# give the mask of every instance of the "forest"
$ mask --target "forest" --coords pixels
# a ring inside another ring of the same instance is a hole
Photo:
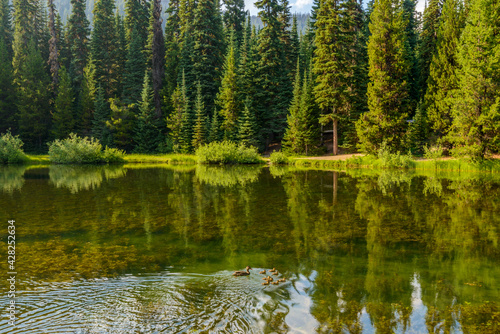
[[[26,152],[47,153],[47,142],[68,137],[72,133],[97,139],[104,145],[130,152],[147,153],[190,152],[207,143],[226,140],[266,150],[273,145],[290,154],[309,155],[325,153],[325,137],[331,138],[333,154],[348,151],[375,153],[382,149],[419,155],[428,147],[439,147],[454,156],[480,158],[500,152],[500,4],[497,0],[429,0],[422,15],[415,10],[416,0],[373,0],[365,5],[359,0],[316,0],[305,28],[298,27],[296,15],[291,14],[289,0],[262,0],[255,3],[262,26],[257,26],[245,9],[243,0],[171,0],[167,8],[163,8],[160,0],[126,0],[124,14],[120,13],[114,0],[95,0],[91,23],[86,15],[86,0],[72,0],[68,18],[64,23],[53,0],[13,0],[0,0],[0,134],[9,131],[22,139]]]

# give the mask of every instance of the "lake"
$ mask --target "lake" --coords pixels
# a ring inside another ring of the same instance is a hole
[[[137,165],[119,166],[16,166],[0,167],[1,306],[0,333],[407,333],[500,333],[500,175],[363,170],[335,171],[300,170],[283,167],[214,167],[187,165]],[[7,243],[9,220],[15,220],[15,298],[9,298]],[[258,272],[274,268],[287,280],[277,285],[262,285],[264,275]],[[15,300],[16,327],[9,325],[7,305]],[[244,269],[247,265],[253,268],[249,276],[233,277],[231,272]]]

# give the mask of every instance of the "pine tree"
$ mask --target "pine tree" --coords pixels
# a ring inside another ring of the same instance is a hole
[[[289,111],[287,118],[287,128],[284,135],[282,143],[283,150],[287,152],[296,153],[301,153],[303,144],[303,135],[301,131],[301,127],[305,124],[302,123],[303,119],[301,113],[301,104],[302,92],[300,78],[301,80],[300,67],[300,63],[298,60],[294,83],[293,96],[290,106]]]
[[[156,153],[161,140],[161,135],[159,127],[158,128],[159,123],[155,116],[154,108],[153,93],[150,84],[150,79],[146,70],[143,87],[139,109],[139,114],[137,118],[137,122],[134,135],[135,145],[134,151],[140,153]]]
[[[234,39],[229,47],[228,55],[227,54],[224,66],[224,72],[221,86],[218,94],[216,103],[220,108],[220,113],[222,116],[222,127],[224,134],[224,140],[235,140],[238,133],[238,115],[241,108],[239,104],[238,96],[237,77],[235,63],[235,44]]]
[[[419,93],[419,100],[424,98],[427,88],[427,79],[429,75],[430,66],[432,59],[436,52],[436,48],[438,32],[440,21],[442,6],[442,0],[430,0],[429,5],[425,8],[423,16],[423,25],[417,50],[419,73],[418,85]]]
[[[299,57],[300,48],[300,44],[299,35],[297,29],[297,17],[295,14],[293,17],[291,32],[290,35],[291,40],[291,44],[290,55],[289,54],[291,64],[296,64]],[[291,72],[292,73],[294,77],[296,73],[292,72]]]
[[[60,79],[58,87],[57,96],[54,105],[54,110],[52,116],[52,135],[57,139],[67,138],[69,134],[73,132],[75,124],[75,120],[73,116],[73,108],[74,96],[71,85],[71,80],[65,67],[64,66],[60,68],[58,77]]]
[[[169,130],[168,135],[172,142],[174,152],[179,152],[180,148],[181,134],[182,120],[185,109],[185,100],[184,100],[180,85],[178,85],[171,96],[172,112],[168,115],[167,120],[167,126]]]
[[[418,36],[417,30],[418,30],[419,23],[416,16],[416,5],[418,0],[402,0],[402,8],[404,15],[404,19],[406,22],[405,28],[406,38],[406,45],[407,49],[406,54],[409,63],[410,69],[408,72],[408,91],[410,100],[409,113],[414,114],[419,98],[419,86],[418,88],[419,72],[418,61],[416,55]]]
[[[59,80],[58,76],[60,64],[58,59],[59,55],[58,43],[59,43],[57,36],[56,29],[56,11],[55,6],[53,0],[48,0],[49,12],[49,23],[50,35],[51,37],[49,41],[49,58],[48,62],[50,67],[50,72],[52,76],[52,81],[53,89],[56,91]]]
[[[423,103],[419,103],[417,107],[415,115],[412,123],[410,123],[408,131],[408,140],[409,142],[407,146],[409,147],[412,154],[415,155],[422,155],[424,151],[424,147],[428,139],[428,129],[427,116],[424,108]]]
[[[449,137],[454,144],[454,152],[458,155],[465,155],[475,158],[482,158],[489,153],[496,153],[500,151],[500,69],[499,65],[500,45],[500,22],[499,18],[500,12],[500,3],[495,0],[472,0],[466,24],[458,45],[458,60],[459,66],[457,71],[458,85],[457,93],[452,109],[453,119]]]
[[[127,104],[137,104],[141,97],[141,83],[144,82],[145,60],[143,49],[143,41],[142,41],[139,33],[134,29],[131,36],[131,40],[128,49],[127,59],[125,65],[125,72],[122,77],[124,77],[122,99]],[[145,90],[142,87],[142,92]]]
[[[35,36],[35,25],[34,25],[36,13],[36,7],[28,0],[19,0],[14,2],[14,13],[13,17],[14,21],[14,32],[12,45],[13,53],[13,62],[12,60],[13,67],[14,81],[18,86],[21,79],[19,76],[23,62],[24,64],[27,54],[29,41],[34,40],[34,46],[36,49],[37,43]]]
[[[92,37],[90,43],[91,56],[95,66],[95,77],[96,81],[102,88],[105,95],[105,99],[115,95],[117,91],[116,87],[117,83],[119,64],[117,54],[119,50],[118,37],[115,23],[114,10],[115,8],[113,0],[100,0],[95,3],[93,12],[94,16],[93,24]]]
[[[201,86],[204,103],[206,110],[212,110],[214,106],[214,101],[219,90],[223,61],[224,42],[220,12],[218,4],[215,0],[198,0],[195,11],[192,26],[192,32],[194,43],[192,56],[193,66],[193,76],[195,80],[200,82]]]
[[[256,137],[256,127],[255,118],[248,107],[251,102],[249,98],[245,102],[244,108],[241,115],[239,119],[239,126],[238,135],[239,143],[247,147],[252,146],[258,146],[258,141]]]
[[[210,125],[210,129],[208,138],[208,142],[217,142],[222,140],[222,134],[218,113],[216,108],[214,108],[214,110]]]
[[[80,89],[78,98],[77,111],[75,118],[77,121],[76,125],[78,134],[85,137],[86,136],[91,136],[92,124],[96,102],[96,96],[97,90],[95,80],[95,67],[92,60],[89,59],[83,71],[83,78],[81,81]]]
[[[167,20],[165,28],[165,77],[163,87],[164,108],[167,116],[174,112],[173,106],[171,103],[171,97],[177,85],[178,79],[181,35],[180,18],[180,0],[171,0],[166,11],[167,15]]]
[[[114,87],[115,96],[122,96],[123,92],[123,74],[125,69],[125,65],[127,60],[127,43],[123,17],[119,13],[116,9],[115,20],[116,49],[115,56],[116,65],[115,76],[116,81]],[[142,79],[139,85],[141,88]]]
[[[451,125],[452,119],[452,115],[451,110],[454,103],[454,93],[458,86],[458,81],[456,73],[458,67],[457,50],[461,33],[465,20],[463,11],[458,0],[447,0],[443,7],[440,26],[438,32],[436,44],[436,52],[433,56],[429,70],[429,76],[427,80],[427,90],[425,96],[425,104],[430,125],[437,133],[441,137],[447,134]]]
[[[89,22],[87,19],[85,11],[86,5],[86,0],[71,0],[71,5],[72,11],[68,21],[67,40],[68,47],[71,54],[69,70],[69,73],[73,81],[75,92],[78,96],[80,93],[81,86],[89,52],[89,37],[90,33]]]
[[[14,88],[13,77],[12,60],[3,36],[0,35],[0,133],[5,133],[5,131],[15,126],[15,118],[17,111],[15,103],[16,99],[16,92]]]
[[[110,108],[108,103],[105,98],[105,94],[104,90],[100,84],[97,90],[97,96],[95,102],[95,111],[93,116],[92,125],[92,136],[100,141],[103,146],[107,146],[111,145],[111,134],[106,124],[106,123],[110,118]]]
[[[201,85],[198,81],[197,89],[197,93],[195,107],[195,121],[193,129],[192,146],[193,150],[195,150],[201,146],[206,142],[206,122],[204,102],[202,96]]]
[[[10,57],[12,56],[11,49],[12,51],[12,27],[11,22],[12,18],[11,11],[11,6],[8,0],[0,0],[0,37],[3,41]]]
[[[361,116],[356,125],[358,136],[360,141],[359,146],[363,151],[375,154],[384,140],[392,150],[402,150],[404,143],[403,138],[406,131],[406,120],[410,111],[411,99],[409,94],[408,73],[411,67],[411,63],[407,54],[408,50],[407,45],[406,23],[402,9],[394,0],[375,0],[374,8],[371,17],[370,29],[371,33],[368,46],[369,62],[369,72],[370,82],[368,86],[368,101],[369,111]]]
[[[132,35],[135,29],[136,33],[140,36],[136,37],[141,41],[142,48],[144,48],[147,41],[148,25],[150,13],[150,3],[146,0],[125,0],[125,13],[124,26],[126,35],[127,45],[128,50],[133,40]]]
[[[133,149],[134,145],[133,141],[134,135],[133,137],[135,126],[136,116],[129,106],[125,104],[118,98],[109,98],[110,103],[109,107],[111,111],[109,120],[106,123],[111,135],[113,146],[126,151],[129,152]]]
[[[150,24],[148,30],[149,31],[147,48],[150,53],[147,60],[152,72],[152,84],[156,117],[160,119],[162,115],[161,104],[161,96],[162,82],[164,74],[165,48],[164,38],[161,23],[161,13],[162,9],[160,0],[152,0],[151,5],[151,9]]]
[[[243,41],[244,27],[246,17],[245,4],[244,0],[222,0],[225,8],[223,19],[225,28],[229,31],[234,31],[237,45],[241,45]]]
[[[19,132],[24,143],[26,151],[35,151],[40,152],[45,149],[44,143],[48,140],[50,123],[49,100],[50,96],[47,89],[50,81],[45,68],[45,62],[40,53],[36,48],[36,44],[33,39],[29,44],[24,60],[20,65],[17,74],[16,88],[17,92],[17,107],[19,111],[18,119],[19,127]]]

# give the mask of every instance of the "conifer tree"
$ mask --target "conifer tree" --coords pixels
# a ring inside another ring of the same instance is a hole
[[[154,153],[156,152],[161,141],[161,136],[158,119],[155,117],[153,96],[153,92],[150,85],[150,78],[146,70],[139,109],[139,114],[137,118],[137,122],[134,135],[135,145],[134,151],[141,153]]]
[[[418,88],[419,73],[418,60],[416,56],[418,37],[417,31],[419,24],[416,15],[416,5],[418,0],[402,0],[402,8],[404,15],[406,39],[406,45],[407,49],[406,54],[409,63],[410,69],[408,72],[408,91],[410,100],[409,101],[409,114],[413,115],[419,100],[419,86]]]
[[[56,11],[55,6],[53,0],[48,0],[49,14],[49,29],[51,37],[49,41],[49,60],[50,72],[52,77],[52,81],[53,89],[56,90],[59,81],[58,77],[60,64],[58,59],[59,55],[58,43],[59,43],[57,36],[56,29]]]
[[[58,76],[60,80],[58,87],[57,96],[54,105],[54,110],[52,116],[52,134],[54,138],[66,138],[73,132],[75,124],[75,120],[73,116],[73,108],[74,96],[71,85],[71,81],[65,67],[64,66],[60,68]]]
[[[116,73],[115,78],[116,82],[114,88],[115,96],[122,97],[123,89],[123,75],[127,58],[127,43],[123,17],[120,15],[118,10],[116,10],[115,18],[116,40],[116,46],[117,48],[115,53],[116,69]],[[141,84],[138,85],[141,87]]]
[[[133,144],[136,116],[129,106],[125,104],[118,98],[109,98],[110,103],[109,107],[111,111],[109,120],[106,123],[111,135],[111,142],[113,146],[126,151],[129,152],[133,149],[134,145]]]
[[[58,42],[59,56],[58,58],[60,66],[64,66],[68,70],[70,66],[71,56],[71,52],[68,46],[67,41],[68,25],[68,21],[64,27],[61,17],[58,12],[56,15],[55,28],[56,26],[56,38]]]
[[[95,102],[95,111],[93,116],[92,125],[92,136],[100,141],[103,146],[107,146],[111,145],[111,134],[106,124],[106,123],[110,118],[110,113],[111,113],[109,105],[105,98],[105,94],[104,90],[100,84],[97,90],[97,94]]]
[[[247,98],[240,118],[239,119],[239,126],[238,135],[239,143],[244,145],[248,147],[251,146],[258,146],[258,141],[256,137],[256,127],[255,118],[250,111],[249,106],[251,102],[249,98]]]
[[[238,46],[242,44],[243,40],[244,28],[246,17],[245,4],[244,0],[223,0],[223,2],[225,9],[223,17],[224,25],[227,31],[234,31],[235,36]]]
[[[90,58],[83,71],[83,78],[81,81],[77,107],[77,115],[74,116],[77,121],[77,132],[82,136],[90,136],[92,128],[92,121],[94,117],[94,113],[96,102],[96,98],[97,90],[95,80],[95,67],[92,60]]]
[[[184,101],[180,86],[178,85],[174,91],[171,98],[172,102],[172,112],[168,115],[167,120],[167,126],[169,130],[168,136],[172,142],[174,152],[178,152],[180,149],[181,127],[182,123],[182,118],[185,108],[185,101]]]
[[[293,17],[291,32],[290,35],[291,40],[291,44],[290,55],[289,54],[291,64],[296,64],[299,57],[300,48],[300,44],[299,35],[297,29],[297,17],[295,14]],[[292,72],[293,76],[294,75],[296,74]]]
[[[14,32],[12,45],[13,53],[13,62],[12,60],[14,79],[17,86],[22,79],[19,76],[22,64],[25,60],[27,55],[29,42],[32,40],[36,50],[37,44],[37,40],[35,34],[35,27],[36,7],[28,0],[19,0],[14,2],[14,13],[13,17],[14,21]]]
[[[206,142],[206,123],[204,102],[202,96],[201,85],[198,81],[197,90],[196,100],[195,107],[195,122],[193,128],[192,148],[195,150],[201,146]]]
[[[146,45],[148,34],[148,27],[150,12],[150,3],[146,0],[125,0],[125,14],[124,25],[127,43],[127,50],[132,42],[132,36],[134,29],[139,36],[137,37],[141,42],[142,49]]]
[[[152,79],[152,84],[156,117],[159,119],[162,115],[161,104],[161,96],[162,82],[164,74],[165,46],[163,33],[161,25],[161,10],[162,12],[161,0],[152,0],[151,5],[151,17],[150,22],[147,48],[152,55],[148,58],[148,63],[151,67]]]
[[[50,81],[45,68],[46,63],[43,59],[40,53],[36,48],[36,44],[33,39],[29,44],[28,48],[18,71],[16,84],[17,96],[17,107],[19,112],[18,119],[19,131],[27,151],[35,151],[40,152],[45,149],[44,143],[48,140],[50,121],[49,100],[50,96],[47,89],[49,85]]]
[[[222,124],[221,124],[225,140],[235,140],[238,133],[238,115],[241,108],[239,104],[237,93],[238,93],[236,69],[235,64],[235,43],[233,38],[227,54],[224,66],[224,72],[221,86],[218,94],[216,103],[220,108],[220,113],[222,116]],[[231,35],[234,36],[234,31]]]
[[[215,0],[198,0],[195,11],[192,26],[192,32],[194,43],[192,56],[193,66],[193,75],[196,81],[200,81],[204,103],[206,110],[212,110],[214,105],[214,101],[219,90],[223,61],[224,42],[220,12],[218,4]]]
[[[12,60],[5,42],[4,36],[0,36],[0,133],[5,133],[6,130],[15,126],[15,117],[17,112],[15,103],[16,99],[16,92],[14,88],[12,64]]]
[[[406,27],[403,11],[395,0],[375,0],[374,7],[371,17],[370,29],[371,33],[368,44],[369,64],[369,73],[370,81],[368,87],[368,101],[369,111],[361,116],[356,125],[357,132],[360,142],[359,147],[364,151],[370,153],[376,153],[384,140],[392,150],[401,150],[404,144],[403,140],[406,129],[406,121],[410,108],[409,82],[408,73],[411,67],[408,55]]]
[[[87,60],[89,52],[89,37],[90,33],[89,22],[87,19],[85,11],[86,5],[86,0],[71,0],[71,5],[72,11],[68,21],[67,40],[68,48],[71,54],[70,60],[69,73],[73,81],[75,92],[79,96],[84,73],[84,69],[87,64]]]
[[[300,63],[298,60],[294,83],[293,96],[287,117],[287,128],[282,141],[283,150],[292,153],[302,153],[304,141],[303,135],[304,119],[301,113],[301,103],[302,93],[300,67]]]
[[[453,119],[449,137],[454,145],[454,152],[458,155],[465,155],[475,158],[482,158],[489,153],[495,153],[500,151],[500,85],[499,57],[500,53],[500,2],[493,0],[472,0],[466,26],[462,33],[458,47],[458,60],[459,66],[457,71],[458,85],[457,93],[452,109]]]
[[[93,12],[94,16],[93,24],[92,37],[90,43],[91,56],[95,66],[95,77],[96,81],[102,88],[105,95],[105,99],[115,95],[117,91],[116,87],[117,83],[119,64],[119,57],[116,55],[119,50],[119,42],[115,23],[114,10],[115,8],[113,0],[100,0],[95,3]]]
[[[417,53],[418,57],[419,76],[418,83],[419,94],[418,96],[420,100],[424,98],[427,88],[427,80],[432,59],[436,52],[436,48],[438,32],[440,21],[442,5],[442,0],[431,0],[425,9],[423,15],[423,25],[419,40]]]
[[[221,141],[222,137],[222,133],[220,124],[219,119],[218,113],[216,108],[214,108],[214,110],[212,118],[210,123],[210,127],[208,139],[208,142],[216,142]]]
[[[12,49],[12,27],[11,22],[12,18],[11,11],[11,6],[8,0],[0,0],[0,39],[3,39],[6,48],[10,57],[12,57],[11,51]]]
[[[125,71],[123,75],[124,79],[123,86],[123,101],[127,104],[137,104],[141,97],[141,91],[144,91],[144,84],[142,90],[141,89],[141,82],[144,82],[145,60],[143,49],[143,43],[139,34],[135,28],[131,35],[131,40],[128,49],[127,59],[125,65]]]
[[[181,35],[180,16],[180,0],[171,0],[166,11],[167,15],[167,20],[165,28],[165,75],[163,87],[163,92],[165,112],[167,116],[174,111],[174,109],[171,103],[171,97],[176,87],[178,80]]]
[[[428,139],[428,131],[427,118],[424,107],[423,108],[423,103],[419,103],[417,107],[415,115],[412,123],[410,123],[408,131],[408,145],[412,154],[415,155],[422,155],[424,151],[424,147]]]
[[[454,103],[453,99],[455,90],[459,87],[456,72],[459,65],[457,58],[457,48],[459,44],[459,40],[465,20],[463,11],[458,0],[447,0],[444,4],[436,44],[436,52],[433,56],[430,65],[425,98],[425,104],[430,125],[435,132],[442,138],[448,133],[452,120],[452,114],[451,110]]]

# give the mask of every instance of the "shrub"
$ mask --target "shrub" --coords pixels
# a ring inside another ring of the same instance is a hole
[[[82,138],[72,133],[67,139],[61,140],[58,139],[49,144],[49,160],[56,163],[78,163],[82,164],[93,163],[110,163],[123,161],[124,152],[117,149],[107,147],[103,150],[99,140],[93,138],[89,139],[86,137]]]
[[[17,136],[13,136],[8,130],[6,133],[1,135],[0,140],[0,163],[4,164],[11,163],[19,163],[26,162],[27,158],[22,149],[23,143],[21,139]]]
[[[275,165],[282,164],[287,164],[289,163],[289,159],[287,155],[284,153],[280,151],[274,151],[276,152],[272,152],[270,156],[270,160],[271,164]]]
[[[406,155],[402,155],[398,152],[392,154],[385,140],[378,151],[378,158],[380,159],[382,167],[389,168],[408,168],[412,167],[413,162],[412,158],[410,154]]]
[[[224,141],[222,142],[214,142],[201,146],[196,150],[195,154],[197,157],[199,163],[210,164],[225,164],[240,163],[244,164],[261,163],[262,160],[255,147],[246,147],[243,145],[237,145],[236,143],[228,141]]]
[[[433,146],[429,148],[428,146],[424,146],[424,156],[426,159],[435,160],[442,157],[443,155],[443,147],[439,146]]]

